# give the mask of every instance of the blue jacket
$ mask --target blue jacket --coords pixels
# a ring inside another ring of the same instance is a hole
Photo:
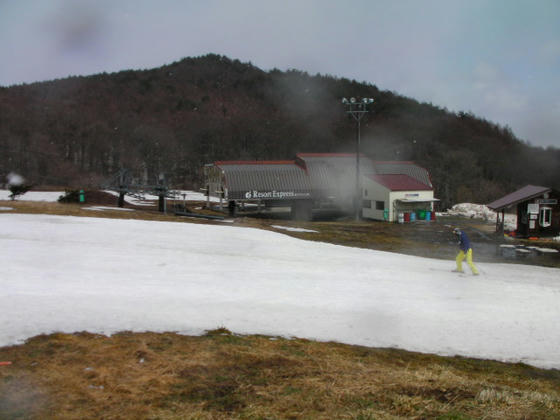
[[[460,249],[466,253],[471,247],[470,241],[468,237],[464,231],[461,231],[460,238],[460,244],[459,242]]]

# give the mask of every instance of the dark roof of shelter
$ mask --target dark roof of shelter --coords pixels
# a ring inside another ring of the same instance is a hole
[[[419,182],[428,186],[432,189],[433,187],[429,173],[426,169],[410,161],[374,161],[373,164],[375,168],[375,173],[379,175],[394,175],[398,174],[407,175],[412,178],[413,178]]]
[[[296,162],[306,169],[308,175],[314,188],[323,194],[340,197],[354,194],[356,182],[356,153],[300,153],[296,155]],[[360,153],[360,174],[366,174],[375,172],[371,159]]]
[[[374,175],[369,175],[368,177],[378,183],[384,186],[392,191],[431,191],[433,188],[430,186],[425,184],[410,176],[403,174],[378,174]]]
[[[539,196],[547,192],[551,192],[551,188],[544,187],[540,186],[528,185],[514,192],[507,195],[488,204],[487,205],[490,209],[495,210],[500,210]]]
[[[356,153],[298,153],[296,156],[296,163],[308,168],[319,165],[346,171],[355,172],[356,162]],[[360,153],[360,169],[362,173],[374,173],[373,162],[370,158]]]
[[[299,194],[310,194],[312,189],[310,181],[304,169],[297,165],[292,161],[219,161],[214,164],[221,169],[226,176],[227,187],[233,198],[239,199],[245,197],[241,194],[251,190],[263,191],[292,191]]]

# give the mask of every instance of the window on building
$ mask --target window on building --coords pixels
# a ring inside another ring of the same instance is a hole
[[[363,200],[363,208],[370,209],[371,209],[372,205],[372,204],[371,200]]]
[[[364,196],[366,196],[367,198],[368,194],[368,190],[366,189],[364,189]]]
[[[385,208],[385,204],[384,201],[376,201],[376,210],[381,210],[382,212]]]
[[[540,226],[544,227],[548,227],[551,226],[552,210],[550,207],[541,207],[539,211],[539,222]]]

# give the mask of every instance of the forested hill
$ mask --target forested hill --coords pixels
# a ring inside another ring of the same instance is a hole
[[[413,160],[430,170],[438,198],[444,207],[457,202],[487,202],[528,183],[560,188],[560,149],[532,147],[516,138],[511,130],[467,113],[452,113],[431,104],[422,103],[379,88],[374,85],[323,75],[312,76],[299,71],[263,71],[252,65],[216,55],[185,59],[156,69],[70,78],[40,83],[0,88],[0,178],[13,170],[31,182],[44,185],[96,187],[123,168],[131,169],[152,183],[159,173],[165,173],[173,188],[201,186],[203,164],[219,160],[292,159],[297,152],[355,152],[356,126],[340,101],[343,96],[374,97],[375,102],[362,124],[362,152],[376,160]]]

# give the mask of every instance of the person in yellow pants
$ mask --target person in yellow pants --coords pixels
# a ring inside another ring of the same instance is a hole
[[[453,233],[458,236],[460,250],[456,258],[456,264],[457,266],[455,272],[464,272],[462,266],[462,261],[466,258],[468,264],[474,276],[479,274],[478,270],[474,264],[472,258],[473,253],[469,238],[468,237],[465,232],[458,228],[454,228]]]

